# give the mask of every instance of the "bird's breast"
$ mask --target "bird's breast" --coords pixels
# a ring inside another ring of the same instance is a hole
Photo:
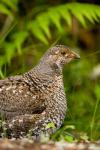
[[[48,114],[48,116],[47,117],[52,121],[50,122],[54,122],[58,128],[59,127],[60,127],[65,116],[67,107],[66,97],[65,95],[63,83],[62,77],[55,76],[54,82],[53,83],[50,89],[51,89],[50,95],[49,96],[47,102],[46,114]]]

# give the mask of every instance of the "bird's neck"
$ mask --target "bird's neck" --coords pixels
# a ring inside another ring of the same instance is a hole
[[[50,63],[52,64],[46,63],[41,63],[41,62],[34,68],[39,72],[40,72],[41,75],[42,73],[45,74],[51,75],[55,75],[59,76],[62,75],[62,68],[61,68],[55,63]],[[33,68],[33,70],[34,70],[34,69]]]

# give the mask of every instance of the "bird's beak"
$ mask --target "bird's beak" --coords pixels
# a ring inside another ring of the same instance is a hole
[[[80,59],[80,55],[74,52],[72,52],[69,57],[75,59]]]

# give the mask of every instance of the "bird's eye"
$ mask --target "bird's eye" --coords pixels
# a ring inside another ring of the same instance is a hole
[[[64,56],[67,54],[65,53],[67,52],[63,51],[60,53]]]

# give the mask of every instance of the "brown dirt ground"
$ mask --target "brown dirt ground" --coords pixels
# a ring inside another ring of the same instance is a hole
[[[45,143],[35,142],[35,141],[23,138],[24,139],[6,139],[2,138],[4,139],[0,139],[0,150],[100,150],[100,141],[94,143],[88,142],[77,142],[69,143],[61,141],[59,142],[51,142]]]

